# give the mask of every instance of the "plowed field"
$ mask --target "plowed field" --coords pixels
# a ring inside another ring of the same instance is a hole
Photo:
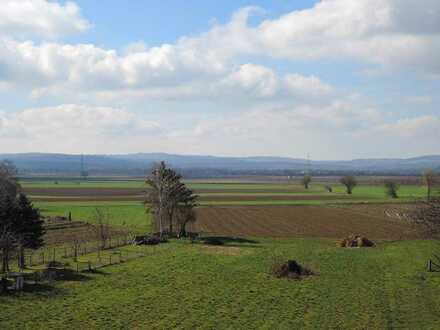
[[[309,237],[342,238],[352,233],[361,234],[373,239],[387,239],[392,240],[418,238],[420,235],[413,226],[404,221],[399,221],[385,216],[380,216],[380,212],[373,214],[358,212],[353,212],[348,208],[342,208],[319,206],[248,206],[244,207],[206,207],[197,209],[198,219],[195,229],[202,232],[219,235],[244,236],[287,237]]]

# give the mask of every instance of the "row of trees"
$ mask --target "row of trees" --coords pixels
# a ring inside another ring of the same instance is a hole
[[[39,249],[44,243],[43,238],[44,232],[43,221],[40,215],[39,210],[35,208],[25,194],[22,193],[17,178],[17,171],[14,165],[6,160],[0,163],[0,248],[2,264],[1,269],[2,274],[9,271],[9,261],[12,253],[16,252],[18,256],[18,263],[20,268],[25,268],[25,262],[24,253],[25,249]]]
[[[434,171],[430,170],[423,173],[423,182],[427,188],[426,195],[428,201],[431,199],[432,195],[433,188],[435,184],[439,183],[439,177]],[[396,180],[388,179],[384,181],[385,191],[388,196],[392,198],[398,198],[398,191],[400,186]],[[353,189],[357,186],[357,179],[353,176],[345,176],[340,179],[340,183],[345,186],[347,194],[352,194]],[[306,175],[302,178],[301,183],[305,189],[308,189],[312,179],[310,175]],[[332,192],[331,186],[327,185],[325,187],[327,191]]]
[[[148,209],[152,215],[154,230],[159,233],[160,237],[165,233],[169,235],[175,235],[179,237],[186,236],[188,224],[196,221],[196,216],[194,208],[197,206],[197,197],[182,181],[182,177],[173,170],[166,167],[165,163],[162,162],[153,168],[151,174],[147,177],[146,182],[150,187],[147,196],[146,202]]]
[[[346,187],[346,192],[351,195],[354,188],[357,184],[357,179],[353,176],[345,176],[340,179],[340,183]],[[311,176],[309,175],[305,175],[301,180],[301,184],[303,185],[305,189],[309,189],[310,184],[312,180]],[[332,188],[330,186],[326,185],[325,187],[327,191],[332,192]]]

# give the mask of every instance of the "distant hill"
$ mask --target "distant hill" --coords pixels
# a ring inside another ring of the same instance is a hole
[[[239,175],[299,175],[304,172],[307,167],[307,160],[282,157],[223,157],[192,155],[177,155],[161,153],[139,153],[135,154],[115,155],[84,155],[84,167],[92,175],[142,175],[156,162],[165,161],[168,165],[180,170],[185,176],[200,177],[213,177]],[[409,175],[420,174],[423,170],[432,169],[440,171],[440,155],[434,155],[404,159],[357,159],[345,161],[310,161],[310,170],[313,175],[336,175],[348,173],[362,175]],[[77,175],[81,168],[81,155],[38,153],[22,153],[20,154],[0,154],[0,160],[5,159],[13,161],[19,169],[21,175]]]

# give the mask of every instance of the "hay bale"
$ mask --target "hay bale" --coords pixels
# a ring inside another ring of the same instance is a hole
[[[338,242],[338,246],[347,248],[352,247],[372,247],[375,245],[372,241],[367,238],[360,235],[351,234],[346,238],[345,238]]]

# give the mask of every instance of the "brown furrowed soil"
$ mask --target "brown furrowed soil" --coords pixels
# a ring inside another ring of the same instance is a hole
[[[374,215],[350,210],[350,208],[346,208],[319,206],[248,206],[244,207],[202,207],[197,210],[198,219],[194,229],[207,234],[238,236],[293,237],[306,237],[341,238],[353,233],[362,235],[372,239],[379,239],[392,240],[421,238],[420,234],[411,224],[384,216]],[[367,207],[376,207],[372,205]]]
[[[93,225],[87,224],[83,226],[73,228],[53,229],[47,230],[44,236],[45,245],[47,246],[67,244],[71,244],[76,240],[81,243],[86,242],[93,241],[97,240],[98,235],[96,230]],[[128,234],[127,230],[122,229],[114,227],[110,227],[110,236],[115,238],[125,236]]]

